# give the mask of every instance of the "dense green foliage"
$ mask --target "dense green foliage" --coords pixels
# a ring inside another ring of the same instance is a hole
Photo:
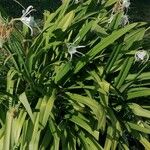
[[[147,29],[146,23],[141,22],[128,24],[124,26],[120,23],[122,22],[123,11],[119,9],[114,15],[112,21],[110,21],[112,8],[118,0],[108,0],[104,1],[92,0],[85,0],[83,3],[75,4],[70,0],[64,0],[62,5],[54,12],[45,11],[42,25],[40,26],[41,30],[34,29],[34,35],[30,36],[29,30],[24,25],[22,29],[19,24],[14,24],[14,30],[9,39],[3,44],[3,48],[7,53],[7,58],[5,62],[7,74],[6,83],[3,81],[4,86],[0,90],[0,148],[4,150],[12,150],[16,149],[25,150],[74,150],[78,149],[85,150],[117,150],[130,150],[133,146],[140,149],[144,148],[150,150],[149,136],[150,132],[150,104],[149,100],[150,90],[149,84],[150,78],[149,65],[149,61],[135,61],[135,54],[142,46],[143,42],[143,38]]]

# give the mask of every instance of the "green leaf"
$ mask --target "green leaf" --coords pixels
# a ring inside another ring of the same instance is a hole
[[[38,150],[38,148],[40,137],[41,130],[39,128],[39,112],[36,117],[37,118],[35,118],[33,123],[34,123],[33,129],[31,130],[32,134],[30,138],[32,139],[29,141],[29,146],[28,144],[29,148],[29,150],[31,149],[32,150],[32,149],[37,150]]]
[[[62,21],[61,19],[58,25],[58,29],[59,28],[63,29],[61,30],[64,31],[70,26],[73,21],[75,13],[74,15],[74,11],[71,11],[65,15],[62,19]]]
[[[127,58],[124,62],[122,66],[122,68],[117,78],[116,79],[115,84],[116,88],[118,88],[119,89],[122,85],[124,82],[126,78],[129,73],[129,71],[132,65],[134,58]]]
[[[127,105],[129,106],[129,107],[135,115],[140,116],[146,118],[150,118],[150,111],[142,108],[141,106],[135,103],[131,103]]]
[[[59,80],[62,80],[69,72],[70,70],[71,72],[72,67],[72,63],[70,62],[65,63],[67,64],[61,64],[57,72],[56,73],[55,80],[54,78],[56,84],[57,83],[61,81]]]
[[[105,67],[105,68],[107,75],[112,68],[113,68],[119,54],[122,48],[122,47],[123,46],[118,44],[113,50],[109,58]],[[118,65],[117,64],[117,66],[118,66]]]
[[[118,12],[120,13],[117,13],[113,15],[113,19],[109,25],[109,29],[111,30],[115,30],[118,29],[119,25],[120,26],[122,20],[123,12]]]
[[[72,115],[71,118],[68,119],[73,122],[84,129],[89,133],[95,137],[95,139],[98,139],[99,133],[99,132],[95,130],[91,130],[93,129],[87,124],[89,123],[86,122],[78,116]]]
[[[49,127],[51,131],[53,137],[53,141],[52,148],[54,150],[59,150],[60,138],[58,129],[53,119],[51,117],[49,120]]]
[[[57,19],[57,22],[55,23],[57,23],[63,18],[65,13],[67,10],[69,6],[70,0],[63,0],[63,2],[59,9],[60,9],[60,11],[59,15]]]
[[[123,48],[124,50],[128,50],[133,44],[135,41],[139,41],[142,40],[146,30],[144,29],[146,28],[142,28],[134,30],[133,31],[126,35],[124,40],[125,44]]]
[[[108,7],[112,5],[118,1],[119,0],[107,0],[105,4],[105,7]]]
[[[150,129],[149,129],[145,127],[143,126],[145,125],[140,124],[142,125],[140,125],[130,122],[125,123],[132,129],[135,130],[148,134],[150,134]]]
[[[136,78],[137,74],[129,74],[126,79],[126,81],[134,80],[135,78],[139,81],[148,80],[150,80],[150,72],[146,72],[142,73],[137,77]]]
[[[138,132],[132,132],[132,134],[138,141],[139,139],[139,142],[143,145],[146,150],[149,150],[150,148],[150,144],[148,140],[141,134]]]
[[[113,127],[109,126],[108,125],[107,133],[106,142],[105,140],[104,150],[110,150],[112,144],[113,138]]]
[[[82,96],[78,94],[74,94],[67,92],[66,93],[68,98],[72,99],[74,101],[85,105],[89,107],[95,115],[98,121],[99,128],[103,129],[103,125],[101,124],[102,122],[105,123],[105,116],[106,118],[105,114],[105,111],[101,105],[102,104],[100,104],[95,100],[91,98],[84,96]]]
[[[92,150],[90,149],[99,150],[103,150],[103,149],[99,143],[94,139],[92,138],[94,137],[90,136],[82,131],[79,133],[79,136],[81,140],[83,147],[87,150]]]
[[[49,117],[54,104],[56,91],[54,90],[56,89],[54,89],[51,94],[50,96],[45,96],[42,101],[40,108],[40,122],[42,125],[42,127],[45,127]]]
[[[25,122],[26,114],[27,114],[24,110],[20,110],[22,111],[19,111],[18,117],[15,118],[12,125],[11,141],[12,146],[13,144],[18,144],[19,143],[19,139],[22,134],[20,133],[22,133],[22,129]],[[19,110],[15,110],[13,111],[18,111]],[[13,112],[15,113],[17,112]],[[13,142],[14,140],[14,143]]]
[[[142,88],[137,87],[139,88],[132,88],[132,89],[128,91],[127,96],[128,96],[127,99],[129,100],[134,98],[143,97],[150,96],[150,88],[146,88],[142,87],[144,88],[140,87]]]
[[[11,139],[10,141],[11,135],[12,126],[13,118],[13,108],[12,108],[7,112],[6,117],[5,132],[4,136],[3,145],[3,150],[10,150],[11,148]]]
[[[81,28],[79,31],[79,32],[76,37],[75,39],[78,39],[76,43],[77,44],[79,44],[82,39],[86,36],[91,29],[93,24],[93,21],[92,21],[85,23]]]
[[[29,102],[26,96],[26,94],[24,91],[19,97],[20,102],[22,103],[30,117],[32,121],[33,122],[34,122],[32,110],[30,106]]]
[[[142,136],[141,136],[139,140],[143,145],[144,146],[146,150],[149,150],[150,148],[150,143],[147,139]]]
[[[99,43],[88,52],[84,58],[79,61],[78,62],[75,67],[74,72],[75,73],[76,73],[89,62],[89,60],[93,59],[95,56],[108,46],[113,43],[123,35],[132,29],[138,24],[136,23],[132,23],[134,24],[127,25],[127,26],[123,28],[113,32],[112,34],[101,40],[101,42]]]

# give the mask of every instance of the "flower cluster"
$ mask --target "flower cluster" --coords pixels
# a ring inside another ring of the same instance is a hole
[[[120,23],[123,27],[124,26],[129,23],[129,19],[127,14],[130,4],[130,0],[119,0],[115,5],[112,10],[111,16],[108,22],[109,23],[111,23],[115,15],[115,13],[122,12],[123,12],[122,18]]]

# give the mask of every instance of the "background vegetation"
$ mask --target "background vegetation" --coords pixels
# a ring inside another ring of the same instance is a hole
[[[131,0],[131,4],[129,9],[130,19],[130,20],[137,21],[150,21],[149,13],[150,7],[150,1],[148,0]],[[34,7],[37,11],[36,13],[35,11],[35,16],[37,16],[37,18],[42,17],[42,14],[45,9],[48,10],[53,10],[57,9],[60,5],[61,4],[61,0],[54,0],[56,1],[50,0],[19,0],[19,1],[23,6],[28,7],[29,4],[34,6]],[[1,9],[5,9],[4,10],[8,15],[9,13],[9,17],[14,17],[18,16],[18,10],[21,14],[22,9],[19,5],[12,0],[1,0],[0,7],[1,5]]]
[[[41,13],[43,10],[35,12],[37,18],[43,20],[32,27],[34,32],[33,37],[26,24],[11,21],[8,11],[1,2],[1,20],[2,28],[12,25],[13,31],[11,31],[7,38],[1,33],[0,39],[5,41],[2,45],[1,63],[0,86],[0,149],[5,150],[34,150],[74,150],[78,149],[85,150],[115,150],[150,149],[150,103],[149,99],[150,91],[149,83],[150,83],[149,61],[148,42],[145,44],[145,36],[149,28],[147,23],[143,22],[126,22],[125,24],[123,19],[126,14],[123,7],[116,7],[119,1],[115,0],[100,1],[94,0],[86,0],[81,3],[76,4],[69,0],[64,0],[63,3],[44,11],[43,17]],[[143,49],[146,53],[147,61],[144,58],[136,60],[135,55]],[[21,17],[22,14],[21,9],[13,17]],[[44,6],[39,9],[45,9],[49,7],[48,3],[46,0]],[[36,3],[37,7],[42,6],[43,0],[40,5]],[[22,4],[27,8],[29,4],[27,5],[23,2]],[[16,2],[11,9],[16,5]],[[6,33],[9,31],[9,27]]]

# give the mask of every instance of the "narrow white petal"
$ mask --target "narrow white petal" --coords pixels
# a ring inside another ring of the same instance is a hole
[[[87,46],[85,46],[78,46],[75,48],[83,48]]]

